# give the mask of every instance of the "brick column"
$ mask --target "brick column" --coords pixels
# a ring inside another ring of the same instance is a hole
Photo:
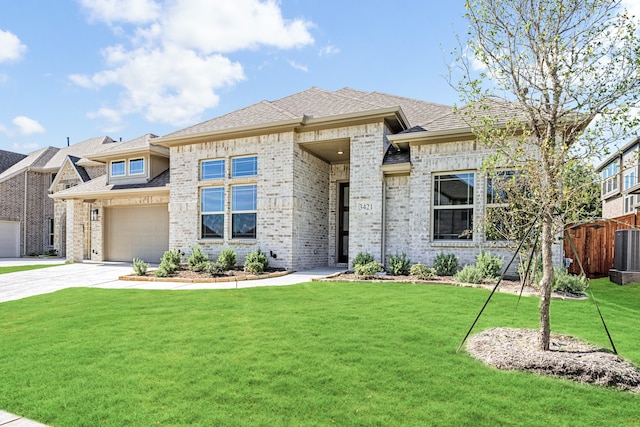
[[[84,232],[83,228],[84,216],[84,205],[82,200],[72,200],[66,200],[67,205],[66,228],[66,258],[67,262],[82,262],[84,257],[83,251],[84,241]]]

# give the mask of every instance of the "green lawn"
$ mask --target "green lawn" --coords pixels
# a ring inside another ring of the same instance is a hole
[[[31,265],[9,266],[0,266],[0,274],[12,273],[15,272],[47,268],[56,266],[64,264],[43,264]]]
[[[73,289],[0,304],[0,408],[55,426],[123,426],[180,425],[295,426],[514,425],[540,426],[583,425],[640,425],[640,395],[517,372],[504,372],[490,368],[455,350],[488,294],[486,290],[432,285],[316,282],[297,286],[216,291],[166,291]],[[620,287],[603,280],[592,282],[620,355],[640,365],[640,284]],[[592,301],[552,301],[552,331],[578,336],[606,347],[608,343]],[[516,296],[496,294],[474,331],[493,326],[537,327],[537,298],[524,298],[516,314]]]

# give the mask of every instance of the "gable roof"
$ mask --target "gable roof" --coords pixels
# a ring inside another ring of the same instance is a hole
[[[89,155],[103,151],[110,148],[120,143],[113,141],[109,136],[100,136],[102,137],[91,138],[81,142],[60,149],[42,168],[43,170],[50,171],[57,171],[62,165],[67,156],[73,156],[79,158],[83,158]]]
[[[4,172],[7,169],[26,157],[26,155],[3,150],[0,150],[0,173]]]
[[[362,113],[395,107],[400,108],[408,121],[405,125],[429,121],[451,111],[451,107],[377,92],[365,92],[347,88],[336,91],[330,91],[315,87],[311,88],[273,101],[263,101],[178,131],[167,135],[161,139],[166,138],[170,139],[252,126],[266,125],[280,122],[293,124],[301,123],[310,118],[316,119],[349,114]]]
[[[109,159],[113,159],[122,155],[129,155],[140,154],[148,152],[153,152],[162,156],[169,157],[169,150],[163,147],[157,146],[152,143],[153,139],[158,138],[157,135],[149,133],[128,141],[127,141],[114,144],[103,150],[86,156],[88,160],[106,161]]]
[[[5,181],[18,174],[28,169],[40,169],[57,153],[59,149],[54,147],[45,147],[29,154],[24,158],[13,165],[0,174],[0,182]]]
[[[63,174],[61,173],[66,165],[69,164],[76,174],[77,177],[83,182],[87,182],[91,179],[88,173],[83,166],[76,165],[80,158],[72,156],[66,156],[62,164],[58,170],[58,172],[56,176],[49,187],[50,192],[58,183],[62,178]]]

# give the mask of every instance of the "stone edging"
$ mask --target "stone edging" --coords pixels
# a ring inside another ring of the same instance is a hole
[[[273,278],[281,277],[292,273],[294,272],[289,270],[287,271],[281,271],[258,275],[236,276],[227,276],[207,278],[190,278],[168,277],[152,277],[131,275],[121,276],[117,280],[128,281],[164,282],[189,283],[213,283],[232,282],[254,280]]]

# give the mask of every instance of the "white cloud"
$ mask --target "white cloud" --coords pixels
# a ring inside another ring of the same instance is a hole
[[[139,16],[140,24],[128,35],[131,47],[116,45],[105,48],[102,52],[108,68],[92,75],[73,74],[68,77],[75,84],[83,87],[99,89],[108,85],[121,86],[118,109],[94,111],[90,117],[104,118],[116,124],[125,114],[142,113],[148,120],[181,125],[191,123],[206,109],[215,107],[219,103],[218,90],[235,84],[245,78],[242,64],[229,60],[225,54],[242,49],[250,49],[266,46],[287,49],[313,44],[313,39],[309,31],[313,24],[300,19],[290,20],[283,18],[278,2],[274,0],[177,0],[160,4],[145,0],[137,0],[135,4],[147,4],[157,8],[145,17],[130,10],[130,17]],[[95,18],[111,24],[116,22],[115,4],[130,4],[125,0],[80,0]],[[291,61],[292,66],[306,71],[306,67]]]
[[[272,46],[283,49],[300,47],[313,43],[313,39],[308,30],[313,25],[309,22],[300,19],[288,20],[283,18],[278,2],[271,0],[262,1],[258,0],[178,0],[167,11],[162,20],[166,39],[171,42],[207,53],[213,52],[226,53],[248,48],[256,48],[261,45]]]
[[[160,10],[160,6],[153,0],[80,0],[80,4],[88,11],[90,19],[97,21],[101,21],[109,24],[122,22],[142,24],[150,22],[157,19]]]
[[[16,35],[8,31],[0,30],[0,62],[9,61],[13,61],[21,59],[26,51],[26,45],[24,45]]]
[[[637,1],[639,0],[623,0],[621,1],[621,5],[624,9],[625,7],[630,14],[630,15],[635,16],[637,20],[640,20],[640,2]]]
[[[305,65],[300,64],[292,60],[288,60],[289,65],[293,68],[299,70],[306,72],[308,72],[308,67]]]
[[[13,119],[12,123],[18,128],[18,133],[23,136],[28,135],[36,134],[45,132],[45,128],[39,123],[35,120],[29,118],[25,116],[18,116]]]
[[[320,49],[319,54],[320,57],[331,56],[340,53],[340,49],[335,46],[331,44],[328,44],[328,45]]]

